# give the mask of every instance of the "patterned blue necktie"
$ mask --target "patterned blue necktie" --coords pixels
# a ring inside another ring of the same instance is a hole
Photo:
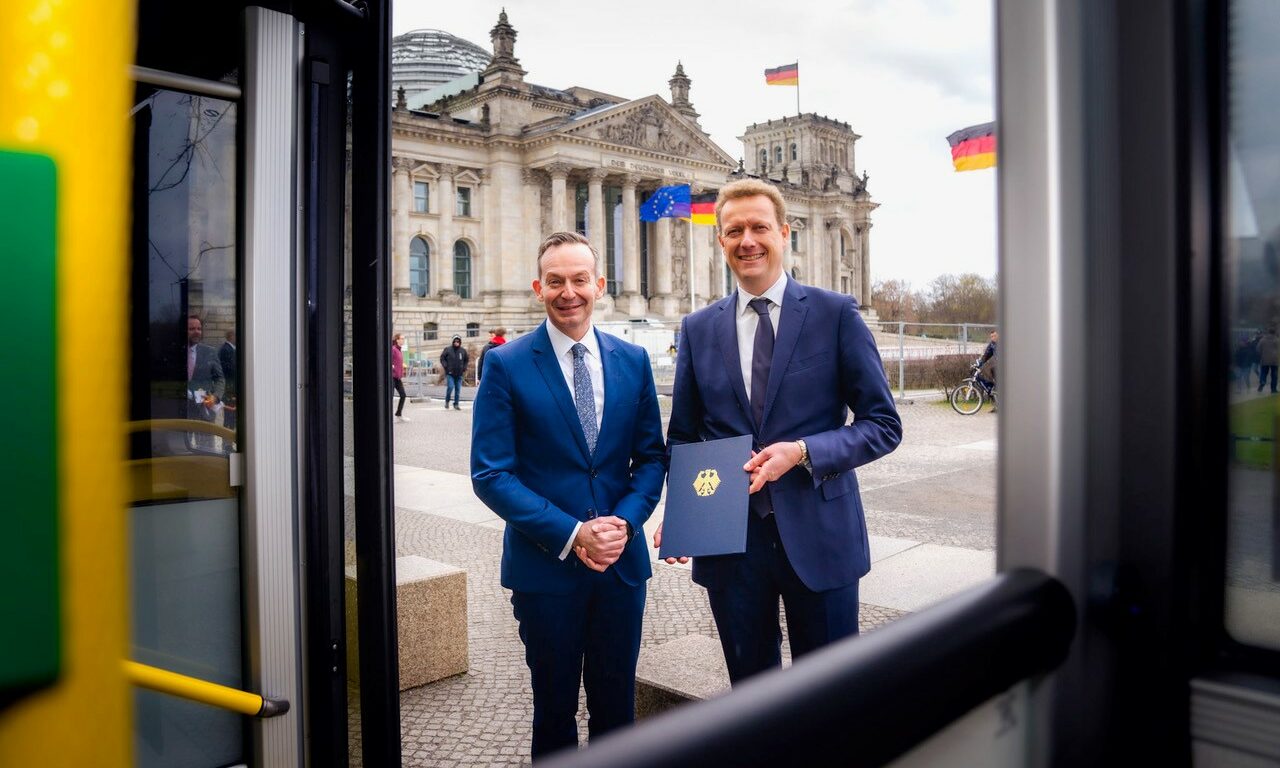
[[[596,421],[594,394],[591,377],[585,361],[586,347],[581,343],[575,343],[571,349],[573,356],[574,397],[577,411],[590,453],[594,453],[598,437],[598,429]]]

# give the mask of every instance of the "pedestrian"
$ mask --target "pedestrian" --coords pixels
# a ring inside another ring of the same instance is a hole
[[[459,399],[464,375],[467,367],[469,356],[467,350],[463,347],[461,337],[455,334],[450,345],[443,350],[439,360],[446,376],[445,408],[449,408],[449,401],[451,392],[453,399],[453,406],[456,410],[460,410]]]
[[[532,758],[578,745],[577,713],[580,687],[585,688],[591,740],[634,721],[635,674],[640,645],[642,615],[651,567],[645,542],[637,536],[658,502],[665,473],[665,452],[655,385],[645,349],[593,329],[592,312],[605,287],[594,248],[578,233],[558,232],[546,238],[539,249],[533,292],[546,309],[547,319],[532,332],[489,351],[472,427],[471,471],[475,494],[506,522],[500,583],[512,591],[511,601],[531,675],[533,710]]]
[[[1277,393],[1277,365],[1280,361],[1280,339],[1276,335],[1275,328],[1268,328],[1265,334],[1260,338],[1257,346],[1258,354],[1258,362],[1260,371],[1257,391],[1261,392],[1270,374],[1270,393]]]
[[[792,655],[798,658],[858,631],[858,585],[871,566],[866,527],[854,469],[890,453],[901,441],[902,429],[876,345],[851,296],[803,285],[788,277],[782,266],[790,234],[783,198],[775,186],[748,178],[722,187],[715,207],[719,244],[739,286],[734,293],[684,318],[680,332],[668,437],[669,445],[749,434],[755,439],[752,455],[742,457],[750,479],[747,541],[745,553],[693,558],[692,580],[706,588],[732,683],[780,665],[779,599],[785,607]],[[661,527],[653,544],[661,546]]]
[[[482,349],[478,357],[476,367],[476,380],[478,386],[482,377],[483,367],[486,353],[493,348],[506,343],[505,334],[505,328],[501,327],[496,327],[489,331],[490,339]]]
[[[190,314],[187,319],[187,413],[189,419],[211,422],[216,422],[222,399],[225,393],[225,380],[217,352],[212,346],[202,343],[203,322],[197,314]],[[214,435],[206,432],[191,432],[188,437],[188,446],[203,451],[214,451]]]
[[[1251,373],[1256,351],[1250,340],[1246,337],[1241,337],[1233,354],[1233,362],[1235,373],[1235,391],[1247,391],[1251,385]]]
[[[398,405],[394,417],[401,422],[407,422],[412,421],[407,417],[403,416],[403,410],[407,397],[403,381],[405,369],[403,353],[404,337],[402,333],[395,333],[392,340],[391,357],[391,371],[393,387],[399,398]]]

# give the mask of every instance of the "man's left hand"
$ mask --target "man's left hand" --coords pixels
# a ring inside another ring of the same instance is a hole
[[[758,452],[752,451],[752,457],[744,466],[744,470],[750,473],[749,493],[755,493],[765,486],[765,483],[778,480],[787,472],[799,464],[802,455],[799,445],[793,441],[785,441],[772,444]]]

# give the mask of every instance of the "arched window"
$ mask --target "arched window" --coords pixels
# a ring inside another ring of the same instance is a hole
[[[412,239],[410,247],[410,260],[409,265],[410,289],[417,297],[424,297],[428,295],[430,288],[430,260],[430,247],[425,238],[419,236]]]
[[[763,171],[767,167],[768,163],[768,150],[763,148],[760,151],[760,169]]]
[[[465,300],[471,298],[471,251],[469,245],[465,242],[460,240],[455,243],[454,250],[454,284],[457,295]]]
[[[780,145],[775,148],[775,163],[780,165],[783,161],[783,150]]]
[[[790,148],[790,157],[791,161],[796,161],[798,158],[798,148],[796,143],[791,143]]]

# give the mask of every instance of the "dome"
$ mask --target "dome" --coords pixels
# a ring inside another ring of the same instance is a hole
[[[395,36],[391,43],[391,71],[393,104],[397,89],[403,85],[407,99],[468,74],[478,73],[487,67],[492,57],[490,52],[473,43],[440,30],[422,29]]]

